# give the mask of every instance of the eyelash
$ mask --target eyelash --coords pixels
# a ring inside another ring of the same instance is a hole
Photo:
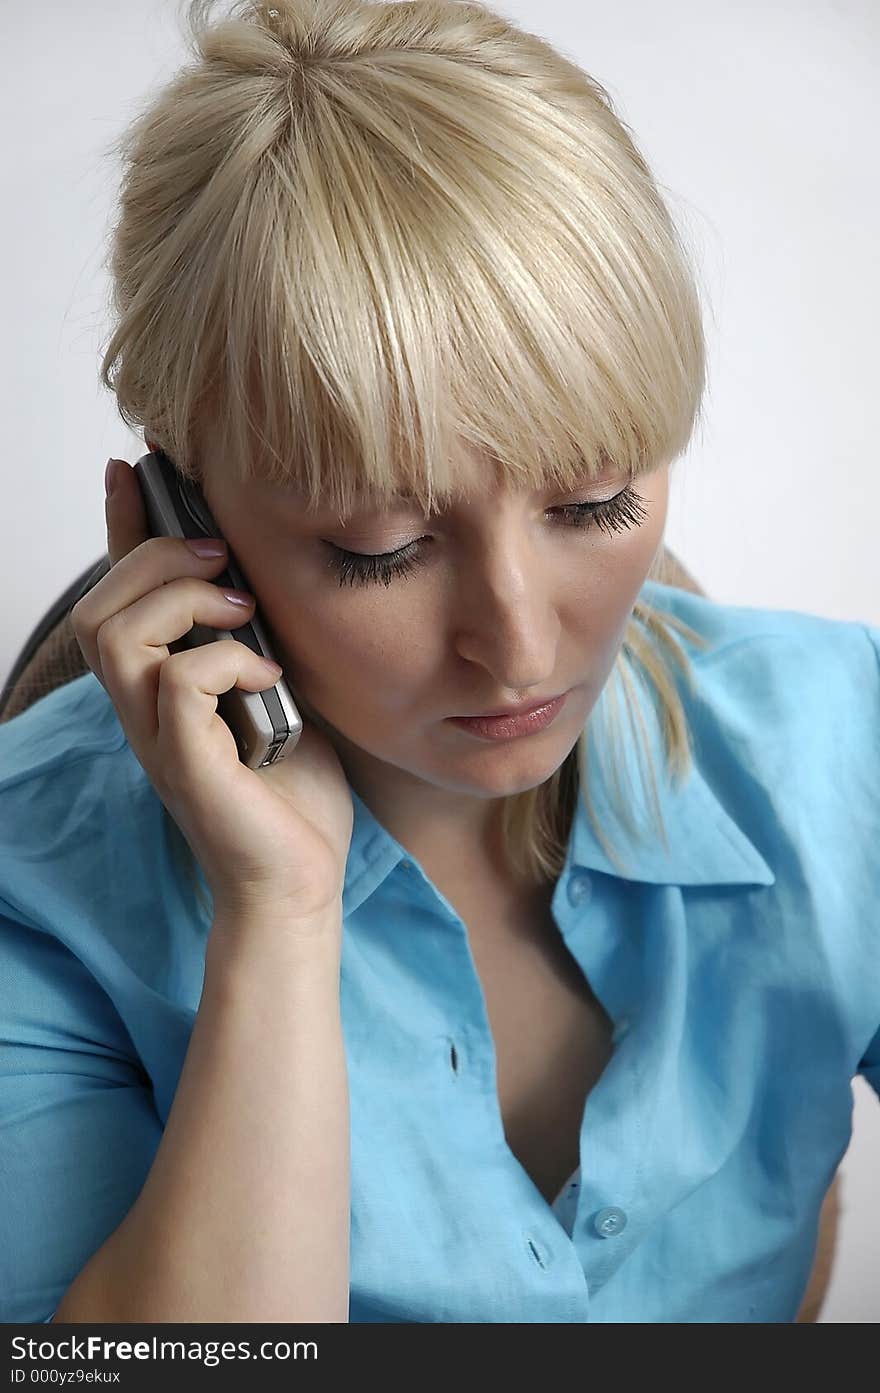
[[[327,565],[337,573],[339,585],[353,584],[384,583],[387,587],[392,580],[411,572],[426,559],[417,539],[398,551],[379,554],[366,554],[354,553],[327,543],[332,552]],[[597,526],[610,534],[641,525],[647,516],[645,501],[630,485],[610,499],[599,502],[586,502],[564,505],[554,511],[564,514],[569,520],[565,525],[583,528]]]

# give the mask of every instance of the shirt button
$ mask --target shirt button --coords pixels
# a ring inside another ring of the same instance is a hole
[[[630,1028],[630,1018],[627,1016],[621,1016],[615,1024],[612,1035],[612,1043],[616,1043],[628,1033]]]
[[[601,1210],[594,1216],[593,1223],[594,1230],[598,1237],[606,1238],[614,1236],[622,1231],[627,1222],[627,1217],[624,1211],[616,1207],[608,1207]]]
[[[569,879],[567,892],[570,902],[575,905],[583,904],[590,896],[592,892],[591,876],[585,872],[573,872]]]

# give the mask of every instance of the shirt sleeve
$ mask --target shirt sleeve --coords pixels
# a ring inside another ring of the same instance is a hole
[[[111,999],[77,956],[58,939],[0,911],[0,1323],[49,1323],[72,1281],[120,1223],[140,1193],[163,1132],[146,1075]]]

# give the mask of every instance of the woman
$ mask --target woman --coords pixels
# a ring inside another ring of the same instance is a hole
[[[6,1182],[1,1294],[5,1320],[734,1322],[794,1320],[809,1277],[821,1202],[848,1143],[853,1073],[880,1085],[880,976],[874,912],[880,630],[803,615],[718,605],[665,584],[660,562],[671,470],[697,422],[706,371],[698,293],[684,251],[650,173],[601,86],[544,42],[479,4],[241,3],[212,26],[206,4],[189,6],[196,56],[131,127],[111,266],[118,319],[102,368],[125,419],[198,485],[252,588],[237,607],[215,585],[226,555],[195,556],[180,539],[150,538],[133,471],[117,467],[106,506],[111,570],[73,610],[75,633],[91,670],[0,730],[0,958],[10,984],[1,1034],[11,1042],[0,1152]],[[305,724],[295,752],[267,770],[246,769],[215,706],[220,692],[277,680],[235,639],[169,653],[194,622],[231,630],[258,605]],[[526,732],[458,720],[563,698]]]

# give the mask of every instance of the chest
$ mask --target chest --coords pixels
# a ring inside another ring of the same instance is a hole
[[[581,1124],[587,1097],[611,1058],[613,1023],[562,940],[549,906],[552,887],[545,887],[533,897],[473,900],[462,913],[486,1004],[495,1050],[499,1106],[508,1146],[550,1204],[578,1165]]]

